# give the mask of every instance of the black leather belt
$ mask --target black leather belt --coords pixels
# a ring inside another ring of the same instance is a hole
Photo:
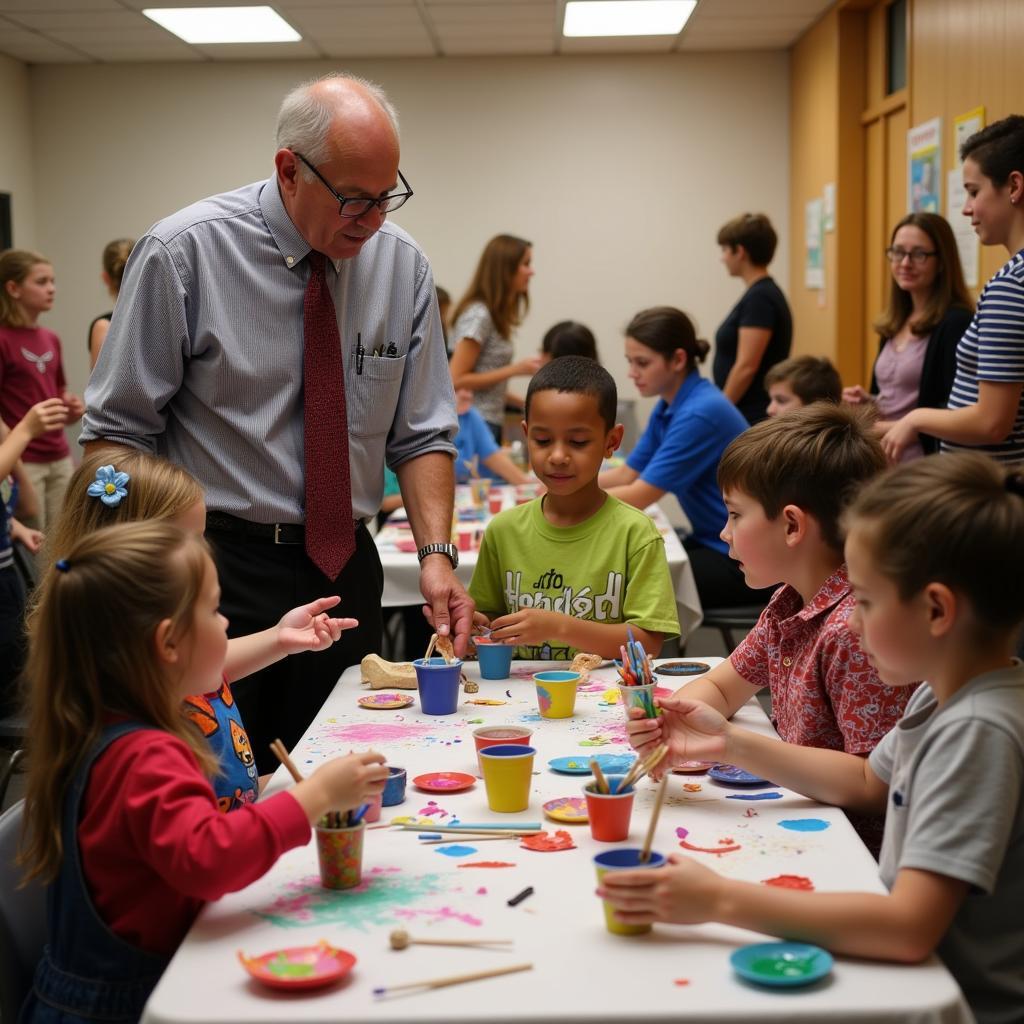
[[[212,511],[207,512],[206,529],[211,532],[227,534],[252,541],[285,545],[304,545],[304,526],[300,524],[276,523],[265,524],[248,521],[224,512]],[[355,529],[364,524],[363,520],[353,520]]]

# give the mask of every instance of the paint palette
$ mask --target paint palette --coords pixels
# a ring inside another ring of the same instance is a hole
[[[573,824],[583,824],[589,821],[586,802],[585,798],[573,796],[554,799],[543,804],[542,808],[546,816],[555,821]]]
[[[399,709],[409,706],[413,703],[413,697],[407,694],[389,693],[382,693],[378,692],[360,697],[356,702],[360,707],[379,710]]]
[[[477,781],[476,777],[468,774],[456,772],[433,772],[417,776],[412,781],[416,787],[427,792],[446,793],[459,792],[471,788]]]
[[[700,774],[709,773],[710,769],[716,766],[716,762],[710,761],[688,760],[680,763],[672,768],[672,773],[677,774]]]
[[[770,786],[774,784],[763,778],[746,771],[738,766],[719,763],[708,769],[708,776],[718,782],[727,784],[751,786],[756,785],[765,785]]]
[[[346,951],[332,946],[322,939],[317,945],[276,950],[256,957],[248,957],[239,950],[239,960],[252,977],[263,984],[277,989],[301,990],[321,987],[335,983],[348,974],[356,963],[356,956]]]
[[[547,765],[554,771],[562,774],[581,775],[591,775],[590,760],[596,760],[604,774],[617,774],[626,773],[637,758],[633,754],[620,755],[602,754],[593,756],[587,755],[579,755],[572,757],[561,757],[550,760]]]
[[[689,677],[701,675],[711,670],[711,665],[698,661],[673,661],[655,667],[654,672],[659,675],[674,677]]]
[[[791,987],[811,984],[830,973],[833,966],[833,959],[830,953],[818,946],[795,942],[770,942],[748,945],[734,951],[729,958],[733,968],[740,977],[757,984],[773,987]]]

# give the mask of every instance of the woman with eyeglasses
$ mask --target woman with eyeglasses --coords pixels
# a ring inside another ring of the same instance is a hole
[[[532,243],[511,235],[502,234],[494,237],[486,245],[468,289],[454,310],[451,336],[454,340],[450,368],[455,389],[467,388],[475,392],[475,406],[487,423],[499,444],[502,439],[502,426],[507,395],[507,382],[514,376],[531,376],[543,363],[539,356],[513,362],[512,332],[521,322],[529,306],[528,288],[532,273]]]
[[[977,449],[1008,465],[1024,464],[1024,231],[1024,115],[1010,115],[967,138],[960,150],[966,199],[963,208],[983,245],[1003,246],[1010,256],[981,292],[976,313],[959,342],[956,354],[956,373],[945,409],[915,408],[891,426],[881,440],[889,458],[897,462],[905,449],[925,433],[940,439],[940,450]]]
[[[917,408],[945,409],[956,373],[956,348],[973,315],[973,304],[967,291],[952,229],[944,218],[931,212],[908,213],[895,227],[886,254],[891,272],[888,307],[873,325],[880,337],[880,349],[874,365],[870,393],[858,385],[845,388],[842,397],[851,403],[873,402],[878,415],[875,428],[881,436],[905,414]],[[901,450],[900,461],[907,461],[938,450],[938,440],[924,434]]]

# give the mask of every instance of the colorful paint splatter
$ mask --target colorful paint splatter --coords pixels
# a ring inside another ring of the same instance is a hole
[[[521,844],[522,848],[538,852],[554,852],[576,848],[570,833],[564,830],[558,830],[553,835],[543,831],[539,835],[524,837]]]
[[[771,800],[781,799],[783,794],[779,792],[761,792],[763,793],[739,794],[731,794],[725,798],[731,800],[756,801]]]
[[[478,927],[482,922],[471,915],[456,912],[446,905],[436,906],[437,902],[446,902],[451,890],[451,874],[408,874],[396,867],[375,867],[365,872],[361,883],[350,890],[334,890],[323,888],[318,875],[306,876],[287,884],[284,893],[266,906],[248,908],[254,915],[276,926],[284,928],[342,926],[365,932],[372,927],[387,926],[398,920],[419,917],[439,920],[453,917]],[[415,906],[430,900],[435,906],[421,909]]]
[[[830,822],[821,819],[811,818],[802,818],[800,819],[792,819],[782,820],[778,822],[779,826],[790,831],[805,832],[817,832],[827,830],[830,826]]]
[[[783,874],[772,878],[762,880],[762,884],[777,887],[802,891],[813,891],[815,887],[809,878],[803,876],[787,874]]]
[[[742,847],[731,838],[720,838],[716,847],[703,847],[692,844],[686,839],[689,834],[689,829],[680,827],[676,829],[676,835],[680,840],[679,847],[694,852],[699,852],[717,855],[739,851]]]

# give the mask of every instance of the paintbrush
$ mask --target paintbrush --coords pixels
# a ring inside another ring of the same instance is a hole
[[[610,794],[609,785],[601,769],[599,762],[595,759],[591,759],[589,765],[596,782],[598,792],[602,794]]]
[[[485,841],[502,841],[517,840],[527,836],[532,836],[542,834],[540,833],[527,833],[523,834],[509,834],[465,837],[467,842],[477,843]],[[453,836],[448,838],[440,838],[422,839],[420,845],[429,845],[452,844],[458,842]]]
[[[382,996],[397,992],[418,989],[433,989],[533,969],[532,963],[525,963],[516,965],[450,976],[419,982],[408,983],[400,985],[375,988],[372,993],[376,996]]]
[[[646,759],[635,761],[615,791],[620,793],[627,786],[633,785],[657,766],[670,750],[666,744],[660,744]]]
[[[444,946],[483,947],[495,945],[512,945],[513,939],[455,939],[433,938],[412,938],[405,929],[398,928],[393,930],[389,936],[389,942],[392,949],[401,950],[412,944],[420,944]]]
[[[665,796],[668,777],[667,773],[662,778],[657,792],[649,826],[639,858],[640,863],[647,863],[650,858],[651,848],[654,834]]]
[[[402,824],[398,827],[403,831],[414,831],[424,833],[436,833],[459,834],[463,835],[472,834],[476,830],[463,828],[440,826],[431,826],[427,827]],[[498,828],[481,829],[480,831],[487,834],[502,833],[516,835],[524,833],[528,834],[542,830],[539,823],[536,828],[508,828],[504,829]]]
[[[293,780],[297,783],[304,781],[304,778],[292,761],[288,753],[281,740],[277,738],[270,743],[270,748],[280,762],[292,776]]]

